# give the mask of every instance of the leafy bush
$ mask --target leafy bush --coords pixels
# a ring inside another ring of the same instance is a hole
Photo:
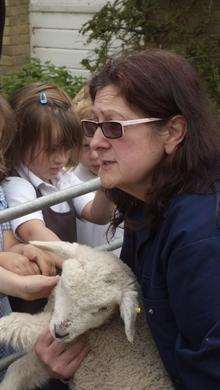
[[[81,88],[85,82],[85,78],[81,76],[72,76],[70,72],[64,67],[57,67],[50,62],[49,61],[43,64],[37,59],[32,59],[27,63],[17,72],[6,75],[1,75],[1,81],[0,92],[8,97],[17,90],[24,86],[34,82],[39,81],[51,83],[56,85],[64,89],[68,93],[70,97],[74,97]]]
[[[82,34],[89,33],[87,42],[98,41],[95,48],[93,58],[85,59],[81,62],[88,70],[93,71],[100,67],[106,60],[112,51],[112,46],[120,42],[116,52],[127,52],[148,47],[157,47],[171,50],[184,55],[196,66],[202,78],[207,84],[209,93],[216,105],[219,98],[220,90],[219,59],[218,60],[219,46],[219,38],[212,28],[216,15],[216,7],[217,1],[203,0],[121,0],[116,0],[112,3],[108,2],[100,11],[95,14],[93,18],[84,24],[81,30]]]

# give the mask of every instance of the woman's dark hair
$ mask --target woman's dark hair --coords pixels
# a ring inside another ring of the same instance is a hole
[[[196,72],[187,60],[181,56],[164,50],[151,49],[115,59],[109,60],[101,71],[90,80],[90,94],[93,102],[98,91],[109,85],[116,86],[131,108],[138,110],[144,116],[164,118],[160,125],[156,124],[150,125],[158,131],[172,116],[181,115],[187,120],[187,132],[184,139],[173,155],[165,155],[153,172],[151,189],[147,191],[146,204],[146,215],[151,231],[155,231],[163,216],[163,212],[174,195],[190,192],[198,192],[211,191],[219,173],[220,149],[219,133],[208,112],[208,103]],[[121,191],[115,189],[108,192],[117,205],[121,216],[126,219],[129,211],[133,209],[136,203],[134,199]],[[113,225],[117,226],[120,218],[114,218]]]
[[[34,153],[37,143],[42,139],[44,146],[44,150],[49,154],[53,152],[55,147],[60,148],[72,149],[73,153],[71,157],[72,165],[76,162],[81,145],[83,136],[80,125],[74,112],[72,101],[66,93],[61,89],[53,85],[36,82],[26,86],[17,91],[11,98],[10,102],[16,116],[18,129],[15,139],[7,154],[14,157],[10,160],[11,164],[10,168],[13,168],[22,162],[24,156],[27,152]],[[46,103],[41,104],[41,92],[46,99]]]

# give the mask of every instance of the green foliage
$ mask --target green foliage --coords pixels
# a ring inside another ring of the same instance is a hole
[[[68,93],[70,97],[74,97],[81,88],[85,82],[85,78],[81,76],[72,76],[70,72],[64,67],[57,67],[50,62],[49,61],[43,64],[37,59],[32,59],[24,65],[20,71],[6,75],[1,75],[1,81],[0,92],[8,98],[12,94],[17,90],[24,86],[37,81],[45,82],[49,83],[54,84],[62,88]]]
[[[215,34],[211,32],[215,16],[215,1],[204,0],[116,0],[111,4],[109,1],[93,18],[83,25],[80,33],[84,34],[88,33],[88,43],[96,40],[98,43],[94,51],[94,57],[89,59],[85,59],[81,62],[88,70],[93,71],[101,66],[112,52],[112,48],[114,45],[114,53],[127,52],[148,47],[157,47],[171,50],[184,55],[196,66],[201,76],[207,83],[209,92],[215,103],[219,97],[220,91],[220,80],[218,59],[219,43],[219,37]],[[118,42],[118,46],[114,42]]]

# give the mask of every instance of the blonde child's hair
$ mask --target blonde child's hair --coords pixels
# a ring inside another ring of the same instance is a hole
[[[4,179],[7,175],[7,171],[6,167],[5,156],[7,153],[16,135],[16,121],[14,113],[9,104],[1,95],[0,98],[0,181]],[[11,157],[9,153],[8,158],[10,160],[12,156]]]
[[[78,93],[75,97],[74,96],[73,103],[74,109],[79,120],[86,119],[91,119],[93,115],[92,110],[92,101],[89,93],[89,89],[87,85],[85,85]]]
[[[24,155],[28,152],[34,153],[36,145],[39,141],[43,141],[44,149],[49,155],[57,148],[73,149],[71,160],[74,165],[78,159],[78,154],[81,147],[83,137],[79,122],[75,113],[71,99],[61,88],[51,84],[37,82],[26,86],[17,91],[11,98],[11,105],[14,110],[17,119],[18,129],[15,139],[9,151],[13,157],[10,168],[14,168],[22,162]]]

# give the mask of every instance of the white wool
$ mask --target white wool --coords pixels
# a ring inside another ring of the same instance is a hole
[[[77,244],[60,242],[32,242],[38,247],[53,251],[61,255],[65,260],[60,280],[49,300],[44,312],[34,315],[23,313],[14,313],[0,319],[0,343],[7,343],[16,348],[22,348],[28,353],[11,365],[8,370],[4,380],[0,385],[0,390],[25,390],[34,389],[48,381],[49,375],[44,366],[39,360],[32,350],[37,338],[45,327],[49,325],[53,336],[58,335],[61,342],[68,343],[87,331],[91,351],[86,358],[70,383],[70,390],[169,390],[173,388],[162,364],[143,315],[138,315],[135,335],[135,321],[137,316],[138,296],[137,286],[134,276],[129,267],[110,252],[100,252],[92,248]]]

